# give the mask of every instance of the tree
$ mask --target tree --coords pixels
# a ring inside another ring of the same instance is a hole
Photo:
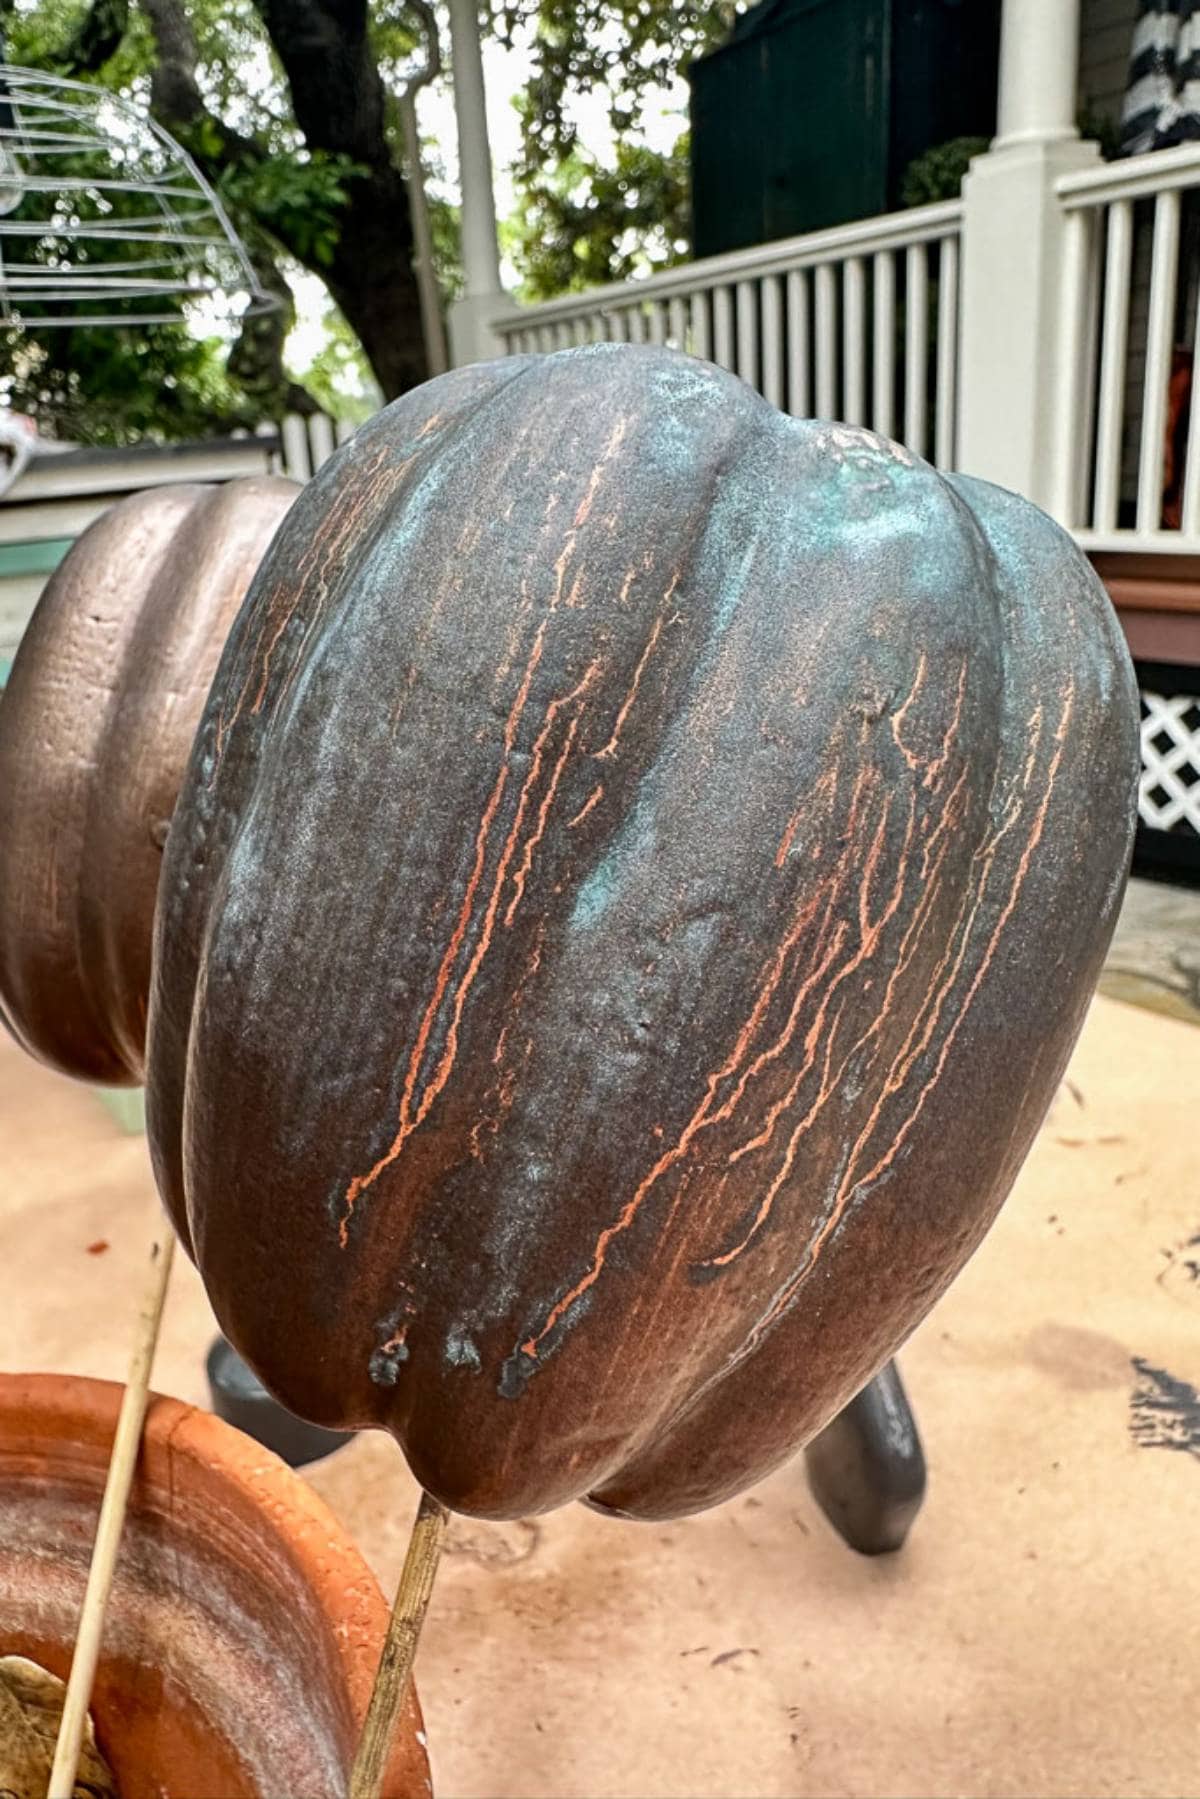
[[[241,423],[326,400],[330,378],[362,348],[385,398],[410,387],[425,374],[399,103],[415,66],[424,61],[431,9],[428,0],[0,0],[13,59],[101,83],[139,99],[189,149],[233,216],[263,286],[280,297],[280,310],[251,321],[226,359],[217,343],[197,345],[182,329],[160,328],[151,358],[121,362],[130,335],[33,333],[0,379],[14,401],[82,426],[88,393],[101,402],[88,435],[116,442],[150,431],[173,435]],[[515,215],[502,229],[528,298],[539,298],[669,264],[688,252],[687,140],[680,121],[650,142],[651,115],[688,61],[722,39],[735,13],[731,0],[487,0],[486,28],[528,55],[530,77],[515,101],[522,125]],[[284,345],[293,315],[287,272],[298,265],[323,280],[345,323],[304,388],[284,368]],[[454,291],[456,248],[453,209],[445,201],[433,207],[434,254],[445,294]],[[602,99],[610,142],[586,143],[577,123],[579,100]]]
[[[679,80],[689,63],[724,40],[740,7],[730,0],[524,0],[493,0],[492,28],[506,44],[527,46],[532,60],[531,76],[517,104],[521,120],[521,153],[514,177],[520,198],[509,243],[533,300],[677,263],[690,253],[688,138],[682,126],[668,148],[656,149],[646,141],[647,109]],[[604,101],[611,143],[602,155],[583,147],[575,102],[579,96],[598,96]]]
[[[123,89],[147,100],[153,114],[188,150],[234,216],[261,284],[281,301],[278,311],[258,316],[244,329],[228,360],[222,396],[225,423],[283,408],[313,409],[314,400],[287,378],[282,355],[293,308],[281,256],[322,278],[362,348],[386,398],[424,379],[425,365],[413,268],[409,203],[398,151],[399,129],[384,71],[394,76],[418,44],[421,25],[399,0],[385,0],[368,11],[367,0],[131,0],[45,0],[31,12],[0,0],[8,24],[11,58]],[[46,394],[59,403],[80,371],[63,350],[80,350],[89,376],[95,376],[93,347],[53,343],[42,333],[39,361],[54,371]],[[211,377],[203,385],[211,402],[218,388],[215,350],[177,342],[183,373],[194,373],[198,353]],[[14,391],[37,402],[37,384],[18,380]],[[158,340],[165,356],[172,344],[172,328],[163,327]],[[183,418],[165,420],[172,433]]]

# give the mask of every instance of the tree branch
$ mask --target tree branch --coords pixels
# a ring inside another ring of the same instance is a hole
[[[97,72],[118,50],[128,28],[129,0],[92,0],[92,4],[81,20],[72,36],[54,58],[54,67],[69,75]]]
[[[417,16],[425,33],[426,57],[424,62],[406,84],[402,98],[406,102],[414,102],[420,89],[439,77],[442,69],[441,43],[436,12],[431,0],[408,0],[409,9]]]
[[[391,156],[385,129],[385,91],[369,41],[366,0],[252,0],[287,76],[296,119],[310,148],[342,153],[372,167],[389,165]]]
[[[180,0],[138,0],[151,26],[158,58],[151,74],[151,109],[160,121],[188,139],[185,145],[210,179],[232,164],[252,159],[259,161],[264,153],[255,142],[217,119],[207,108],[196,78],[198,50],[189,20]],[[206,123],[212,127],[203,146],[198,141],[198,128]]]

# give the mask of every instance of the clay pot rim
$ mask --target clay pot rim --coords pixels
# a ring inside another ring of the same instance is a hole
[[[373,1572],[331,1509],[282,1459],[215,1415],[177,1398],[151,1393],[142,1439],[151,1450],[169,1457],[172,1467],[194,1464],[235,1490],[263,1517],[287,1549],[320,1610],[329,1621],[353,1714],[361,1721],[365,1717],[389,1611]],[[5,1440],[25,1423],[26,1432],[82,1448],[112,1441],[124,1389],[120,1383],[73,1374],[0,1372],[0,1465],[4,1458]],[[425,1735],[416,1691],[410,1688],[407,1715],[423,1752]],[[402,1765],[408,1729],[401,1725],[389,1771]]]

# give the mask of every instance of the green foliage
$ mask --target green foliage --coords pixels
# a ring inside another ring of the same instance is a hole
[[[521,155],[514,175],[521,199],[510,241],[530,299],[671,265],[687,255],[688,235],[687,141],[681,112],[675,138],[664,151],[647,143],[650,103],[677,82],[690,62],[725,40],[739,7],[726,0],[674,5],[662,0],[493,0],[492,27],[503,42],[528,48],[533,64],[530,79],[517,104],[521,122]],[[580,145],[577,96],[593,96],[603,103],[613,148],[601,159]]]
[[[668,154],[659,153],[642,144],[619,142],[615,147],[615,166],[607,167],[577,148],[521,196],[506,247],[523,273],[522,299],[533,301],[670,266],[688,255],[689,202],[686,134]]]
[[[273,325],[269,317],[252,322],[231,355],[228,341],[195,335],[181,311],[179,324],[0,333],[0,392],[10,404],[33,414],[46,434],[94,444],[201,437],[257,421],[277,402],[263,389]],[[318,266],[330,265],[348,184],[360,171],[351,158],[307,150],[289,110],[283,80],[265,35],[248,0],[187,0],[186,13],[200,53],[196,75],[206,99],[233,131],[252,140],[261,153],[241,160],[225,159],[224,127],[211,116],[177,133],[204,165],[225,163],[216,183],[220,199],[287,310],[291,299],[272,268],[273,238],[285,237]],[[54,70],[98,27],[85,0],[19,0],[8,21],[8,54],[13,61]],[[72,72],[147,105],[156,51],[145,15],[134,5],[117,50],[97,72]],[[46,261],[56,247],[48,241],[30,252]],[[137,208],[140,202],[117,195],[114,206]],[[104,260],[104,249],[91,246],[92,262]],[[105,14],[119,10],[119,0],[105,0]]]
[[[324,315],[324,342],[307,367],[298,370],[299,377],[320,408],[333,416],[359,423],[370,417],[380,404],[380,396],[358,340],[339,311],[331,305]]]
[[[124,445],[147,440],[163,441],[205,437],[240,425],[253,426],[259,418],[228,379],[221,342],[196,338],[179,326],[152,326],[16,332],[0,328],[0,399],[14,410],[34,415],[45,435],[91,445]]]
[[[1081,136],[1098,144],[1103,161],[1116,160],[1121,154],[1121,132],[1119,119],[1103,111],[1090,101],[1086,101],[1081,108],[1076,122]]]
[[[34,416],[46,436],[99,445],[122,445],[146,438],[162,440],[204,436],[257,420],[244,390],[229,374],[224,344],[191,331],[181,306],[178,324],[134,322],[112,327],[38,326],[39,307],[31,303],[22,307],[24,329],[0,328],[0,396],[10,406]],[[44,234],[21,239],[22,258],[51,270],[68,254],[74,267],[103,275],[105,266],[130,254],[119,238],[70,241],[70,221],[112,220],[144,212],[145,201],[139,194],[77,188],[54,209],[64,228],[56,233],[40,194],[28,194],[13,217],[46,221]],[[55,169],[63,178],[86,178],[97,173],[94,157],[83,153],[56,158]],[[155,307],[166,312],[179,304],[166,296]]]
[[[319,151],[298,151],[290,156],[278,155],[258,162],[230,165],[221,176],[216,187],[232,216],[240,221],[253,220],[256,225],[290,244],[296,255],[327,268],[333,263],[348,183],[363,170],[350,157]]]
[[[971,160],[987,151],[988,139],[979,137],[959,137],[931,148],[915,159],[905,171],[901,188],[901,204],[907,208],[957,198]]]

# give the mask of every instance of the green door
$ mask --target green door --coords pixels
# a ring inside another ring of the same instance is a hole
[[[702,256],[835,225],[886,210],[888,193],[890,31],[892,0],[768,0],[739,17],[730,41],[691,69],[695,253]]]

